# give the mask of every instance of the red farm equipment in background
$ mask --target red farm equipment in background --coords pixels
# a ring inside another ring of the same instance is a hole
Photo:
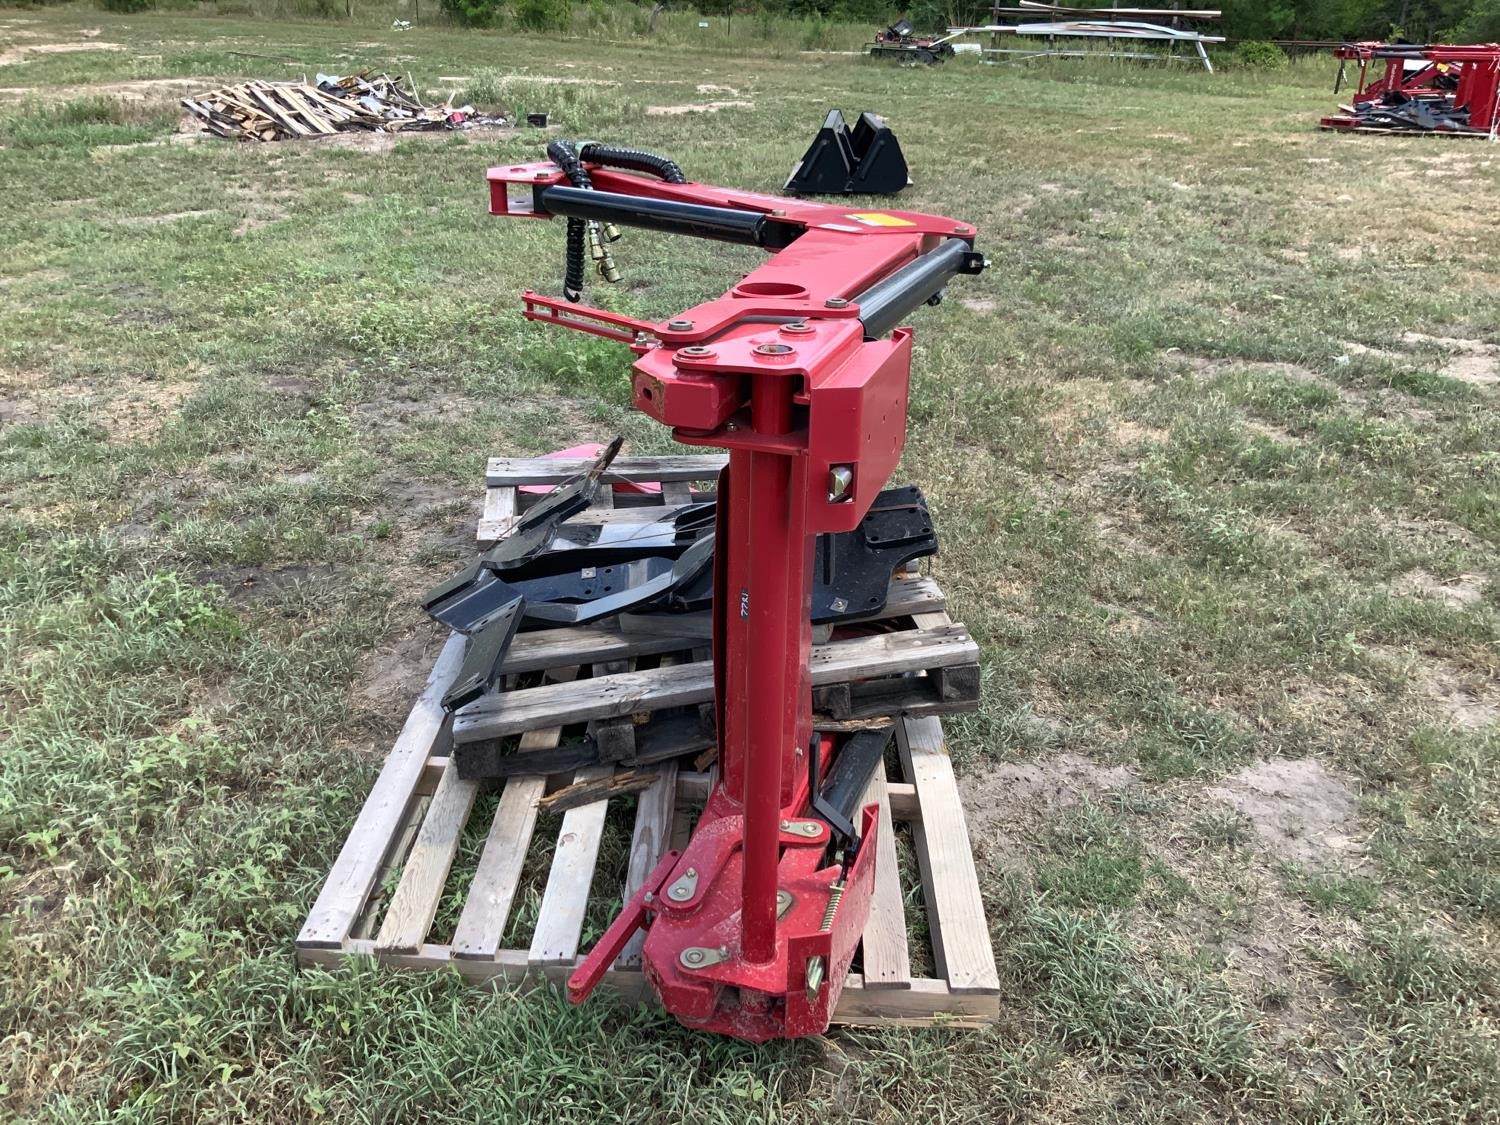
[[[1500,44],[1466,45],[1423,45],[1365,42],[1340,46],[1334,52],[1341,62],[1335,94],[1341,89],[1349,61],[1359,63],[1358,87],[1349,105],[1340,105],[1341,114],[1322,118],[1320,124],[1324,129],[1369,130],[1403,133],[1434,133],[1495,138],[1500,121]],[[1371,63],[1384,62],[1373,70]]]

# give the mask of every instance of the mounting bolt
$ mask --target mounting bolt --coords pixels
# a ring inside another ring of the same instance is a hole
[[[841,309],[847,307],[850,303],[847,299],[839,297],[832,297],[825,300],[825,307],[836,309]]]
[[[685,319],[675,319],[667,322],[668,331],[683,332],[691,330],[694,325],[693,321]]]
[[[850,490],[853,480],[853,467],[848,465],[839,465],[831,467],[829,475],[828,492],[829,502],[843,502],[851,499]]]
[[[795,351],[790,345],[778,343],[763,343],[752,349],[757,356],[777,357],[790,355]]]
[[[797,321],[789,323],[782,326],[780,330],[782,334],[791,335],[805,335],[813,333],[814,329],[809,325],[804,322]]]
[[[819,992],[824,981],[826,969],[824,959],[820,956],[814,956],[807,961],[805,969],[806,994],[809,1003],[813,1003]]]

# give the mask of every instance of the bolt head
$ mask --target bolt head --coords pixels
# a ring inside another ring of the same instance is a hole
[[[834,297],[828,298],[825,302],[825,307],[839,309],[847,307],[850,302],[844,298]]]
[[[694,322],[686,319],[672,319],[667,324],[667,328],[672,331],[687,331],[692,329]]]

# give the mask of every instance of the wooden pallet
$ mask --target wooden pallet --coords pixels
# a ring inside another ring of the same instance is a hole
[[[651,786],[635,796],[606,798],[562,814],[528,948],[501,947],[538,825],[537,799],[571,782],[608,777],[617,763],[603,761],[558,774],[523,773],[507,776],[488,825],[468,825],[478,797],[491,783],[462,780],[454,756],[456,723],[444,717],[439,701],[462,661],[464,639],[455,635],[444,646],[296,941],[299,964],[330,966],[352,956],[367,956],[396,969],[454,969],[473,982],[562,982],[577,962],[606,823],[611,814],[631,818],[630,843],[614,904],[638,888],[665,849],[681,845],[712,784],[712,775],[661,762]],[[998,979],[962,808],[938,716],[909,714],[897,722],[897,763],[873,778],[864,798],[881,806],[877,881],[864,940],[834,1016],[837,1024],[982,1026],[998,1015]],[[657,703],[668,698],[659,682],[676,684],[669,704],[686,707],[702,701],[701,667],[679,637],[655,638],[662,663],[648,673],[629,669],[650,636],[606,626],[524,634],[508,658],[508,672],[547,669],[562,691],[507,713],[508,732],[519,735],[518,756],[555,749],[570,725],[619,723],[640,700],[611,690],[612,706],[577,690],[578,707],[559,710],[570,674],[593,672],[592,682],[620,686],[620,677],[657,678]],[[932,668],[909,654],[922,648],[973,646],[965,630],[950,621],[931,579],[898,579],[892,598],[909,628],[874,638],[907,637],[893,647],[911,667]],[[517,484],[560,482],[578,469],[566,462],[509,462],[492,460],[486,513],[496,534],[528,501]],[[617,473],[663,482],[662,493],[627,501],[664,506],[687,503],[688,482],[716,472],[715,457],[616,462]],[[455,924],[433,932],[466,829],[485,838]],[[909,944],[904,885],[899,848],[912,851],[930,950]],[[606,977],[606,985],[629,1000],[653,1000],[640,969],[638,939]],[[913,971],[914,952],[919,965],[930,962],[932,972]],[[861,640],[826,645],[827,653]]]
[[[641,519],[641,515],[631,510],[642,505],[656,509],[650,515],[660,519],[693,500],[705,490],[711,492],[720,470],[727,464],[727,456],[718,455],[662,457],[617,457],[603,478],[606,482],[660,485],[660,492],[640,493],[616,492],[611,505],[593,508],[574,519],[606,522]],[[570,480],[591,466],[592,459],[556,458],[517,458],[493,457],[487,463],[485,505],[476,531],[480,547],[490,546],[507,532],[517,516],[542,496],[538,493],[523,491],[530,486],[554,486]]]

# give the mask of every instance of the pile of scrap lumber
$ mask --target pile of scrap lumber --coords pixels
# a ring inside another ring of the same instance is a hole
[[[398,131],[455,129],[478,125],[507,125],[505,118],[476,114],[472,105],[454,107],[450,101],[434,106],[424,105],[418,96],[401,88],[401,78],[367,72],[348,76],[317,75],[316,83],[251,81],[182,99],[182,105],[211,132],[227,138],[265,141],[322,136],[348,131]]]

